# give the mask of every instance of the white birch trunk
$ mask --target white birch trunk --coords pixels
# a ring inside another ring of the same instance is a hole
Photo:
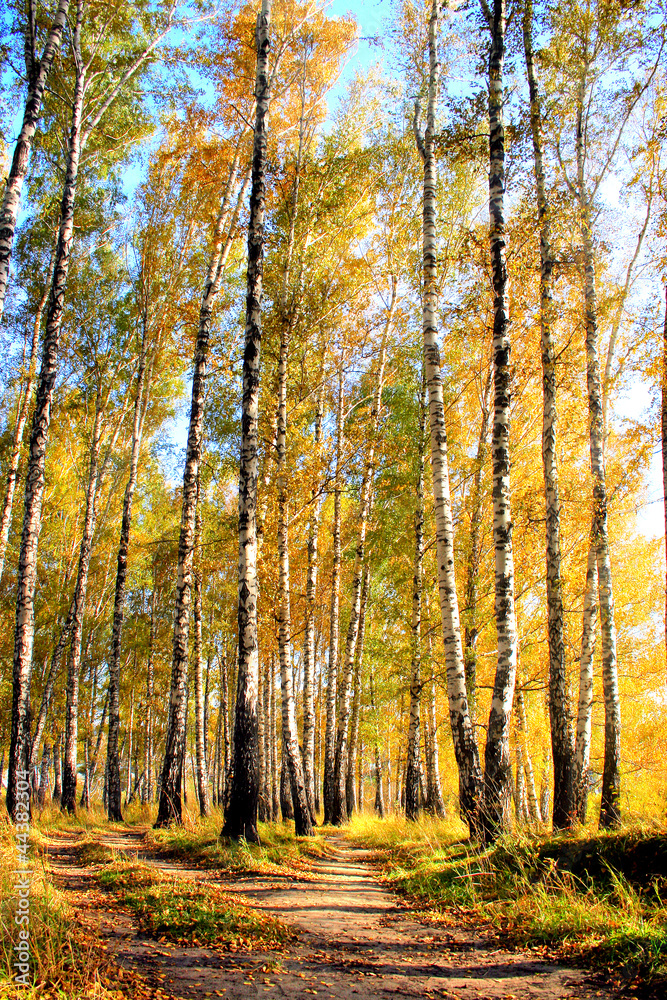
[[[102,399],[98,393],[90,454],[89,478],[86,499],[86,507],[77,578],[73,600],[74,610],[71,633],[71,643],[68,666],[65,719],[65,744],[61,806],[63,810],[74,813],[76,804],[79,678],[80,672],[82,637],[87,590],[88,572],[97,515],[97,496],[100,483],[99,460],[103,415]]]
[[[422,689],[421,670],[421,639],[422,605],[424,506],[424,463],[423,444],[425,424],[425,381],[423,377],[419,400],[418,471],[416,489],[416,505],[414,517],[414,532],[415,542],[413,572],[411,637],[412,653],[407,761],[405,795],[405,817],[410,820],[417,820],[420,812],[419,779],[421,768],[420,702]]]
[[[397,282],[392,274],[391,296],[381,342],[376,381],[369,420],[369,441],[361,487],[359,511],[359,525],[353,574],[351,608],[341,673],[341,681],[338,696],[339,712],[334,763],[332,824],[339,825],[347,821],[346,791],[347,760],[349,747],[348,732],[351,703],[354,658],[358,635],[367,527],[372,507],[375,466],[375,447],[381,409],[388,338],[392,325],[397,293]]]
[[[604,418],[599,355],[599,339],[595,282],[595,266],[591,212],[585,177],[585,139],[583,126],[586,77],[583,73],[578,93],[576,146],[577,166],[577,188],[583,253],[588,406],[591,471],[593,480],[593,531],[596,553],[605,711],[605,746],[600,818],[600,827],[605,830],[620,826],[620,767],[621,721],[612,579],[607,520],[607,497],[604,446]]]
[[[367,561],[364,573],[361,601],[359,627],[355,657],[353,702],[350,726],[349,750],[346,780],[346,800],[348,817],[351,817],[357,808],[361,809],[361,804],[356,802],[355,791],[355,772],[358,756],[360,752],[359,731],[361,711],[363,657],[365,636],[366,618],[370,587],[370,566]]]
[[[436,192],[437,184],[437,169],[435,152],[436,114],[440,67],[437,45],[439,22],[439,4],[434,0],[429,23],[429,44],[430,66],[426,131],[421,135],[418,125],[419,107],[415,111],[415,137],[424,165],[423,206],[423,319],[424,365],[428,390],[431,460],[435,514],[439,594],[446,665],[449,709],[455,757],[459,773],[459,795],[461,812],[473,832],[477,827],[477,816],[482,783],[478,752],[468,706],[455,574],[454,537],[449,484],[447,438],[444,416],[443,388],[437,334],[438,289],[437,276]]]
[[[54,247],[51,257],[42,297],[38,305],[33,325],[33,330],[27,369],[26,384],[20,393],[10,455],[2,514],[0,518],[0,581],[3,574],[5,558],[11,523],[14,496],[18,473],[23,435],[36,380],[36,364],[43,313],[48,299],[55,265],[56,248]]]
[[[239,158],[237,150],[229,175],[216,224],[212,250],[202,295],[195,353],[189,429],[183,483],[183,499],[179,542],[169,711],[165,755],[163,764],[159,806],[156,827],[182,821],[181,791],[182,771],[185,747],[185,693],[188,665],[189,623],[192,594],[195,521],[197,504],[197,488],[204,424],[205,390],[212,309],[220,289],[226,262],[233,242],[245,188],[245,183],[237,197],[235,210],[231,211],[232,201],[236,193]]]
[[[81,123],[84,95],[83,72],[77,72],[72,104],[72,115],[68,143],[67,161],[61,206],[61,215],[53,278],[51,283],[41,366],[37,389],[26,477],[25,507],[18,570],[13,675],[12,727],[7,794],[7,810],[14,816],[17,772],[24,767],[29,749],[28,710],[34,636],[34,603],[37,569],[37,553],[45,479],[44,472],[53,393],[58,367],[58,353],[70,252],[73,238],[74,205],[81,145]],[[80,38],[83,15],[83,2],[79,0],[73,36],[73,47],[80,55]]]
[[[580,823],[585,823],[587,810],[592,722],[593,688],[594,676],[593,667],[596,639],[596,626],[598,609],[596,597],[598,592],[597,559],[594,537],[592,532],[589,545],[584,597],[579,683],[579,693],[576,732],[574,772],[576,815]]]
[[[20,205],[22,188],[27,173],[32,142],[40,117],[43,94],[53,61],[59,50],[69,7],[69,0],[59,0],[52,24],[47,37],[41,59],[37,60],[35,50],[35,25],[33,4],[29,4],[30,15],[26,27],[26,68],[28,72],[28,89],[21,128],[16,143],[0,211],[0,321],[3,315],[6,293],[9,279],[12,249]]]
[[[194,647],[195,701],[196,776],[198,797],[201,817],[210,816],[211,807],[206,762],[206,718],[203,675],[202,629],[202,565],[203,553],[201,536],[202,526],[200,476],[198,472],[197,483],[195,546],[197,561],[194,572],[194,620],[195,628]]]
[[[316,497],[314,488],[311,497],[311,513],[309,525],[307,557],[306,614],[304,646],[303,713],[303,742],[304,776],[307,797],[313,824],[316,816],[315,801],[315,724],[314,701],[315,639],[315,603],[317,588],[318,564],[318,536],[322,507],[321,501]],[[318,393],[315,421],[315,454],[319,455],[322,443],[323,407],[323,387]]]
[[[489,115],[490,131],[489,154],[490,160],[489,183],[490,246],[494,294],[494,421],[492,438],[495,569],[495,612],[498,654],[485,751],[484,797],[482,819],[485,840],[492,840],[508,827],[512,777],[509,740],[510,723],[517,664],[517,635],[514,601],[514,576],[510,482],[509,430],[511,399],[511,381],[505,223],[504,215],[505,163],[503,109],[504,97],[503,70],[505,47],[505,0],[495,0],[489,19],[491,38],[489,61]]]
[[[334,771],[336,736],[336,717],[338,686],[339,627],[340,605],[341,543],[341,507],[342,499],[341,476],[343,441],[344,359],[341,351],[338,381],[336,420],[334,506],[332,533],[333,560],[332,565],[330,622],[330,630],[328,656],[323,788],[324,824],[332,822],[334,810]]]
[[[268,117],[270,98],[269,63],[271,0],[263,0],[256,27],[256,49],[257,53],[255,95],[256,103],[249,224],[245,342],[243,361],[243,388],[239,496],[238,652],[238,670],[235,725],[233,777],[223,830],[226,835],[255,842],[259,840],[257,829],[258,772],[257,765],[257,707],[258,673],[257,599],[258,595],[257,564],[257,536],[258,420],[261,336],[261,305],[263,281],[264,230]]]
[[[291,629],[289,559],[289,535],[288,528],[289,508],[287,496],[286,455],[287,409],[287,369],[291,323],[282,324],[278,376],[277,444],[278,531],[279,585],[278,631],[281,680],[283,749],[287,767],[295,820],[295,832],[297,836],[309,836],[313,833],[310,809],[307,800],[297,729],[293,681],[290,657]]]
[[[540,100],[534,62],[532,38],[532,0],[526,0],[524,7],[523,29],[524,47],[530,94],[530,111],[540,239],[541,266],[540,275],[540,317],[543,382],[543,418],[542,451],[546,507],[546,569],[549,657],[549,705],[554,777],[554,788],[552,821],[554,830],[570,828],[575,820],[574,766],[574,747],[565,660],[561,566],[560,511],[556,441],[557,429],[555,346],[553,327],[556,318],[553,301],[553,254],[551,242],[551,215],[546,190],[542,150],[542,126]]]

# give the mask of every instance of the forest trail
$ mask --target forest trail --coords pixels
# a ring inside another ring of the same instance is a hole
[[[296,930],[298,938],[281,951],[222,951],[199,947],[183,947],[155,940],[137,930],[130,915],[100,909],[100,895],[94,880],[95,869],[77,864],[76,836],[63,834],[47,839],[47,854],[55,883],[69,896],[80,915],[98,927],[122,968],[136,971],[166,995],[197,1000],[211,995],[244,1000],[261,997],[297,1000],[366,1000],[391,997],[428,997],[463,1000],[579,1000],[611,995],[581,970],[549,963],[535,951],[501,949],[497,940],[481,931],[449,921],[419,922],[408,907],[385,891],[369,863],[369,853],[338,838],[329,838],[331,856],[309,862],[309,870],[299,874],[217,873],[173,861],[142,849],[143,830],[105,834],[99,842],[181,878],[204,878],[239,896],[241,901],[279,917]]]

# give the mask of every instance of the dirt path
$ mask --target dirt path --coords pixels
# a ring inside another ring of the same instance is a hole
[[[275,914],[298,930],[298,939],[285,953],[222,953],[207,949],[178,947],[156,942],[137,932],[129,915],[96,913],[96,918],[122,966],[136,971],[174,997],[199,998],[217,996],[241,1000],[258,997],[306,1000],[314,996],[328,1000],[366,1000],[391,997],[439,997],[464,1000],[581,1000],[612,995],[590,981],[583,971],[547,963],[536,952],[500,950],[496,941],[456,924],[424,925],[413,918],[410,911],[382,888],[368,863],[368,853],[336,839],[331,858],[312,862],[309,874],[301,876],[245,875],[217,877],[207,869],[205,877],[249,901],[255,907]],[[93,888],[92,870],[77,867],[74,843],[61,837],[51,842],[48,851],[55,881],[73,897],[77,906],[85,912],[86,898]],[[126,833],[103,838],[109,846],[141,854],[141,833]],[[202,872],[148,855],[143,859],[181,877],[201,877]]]

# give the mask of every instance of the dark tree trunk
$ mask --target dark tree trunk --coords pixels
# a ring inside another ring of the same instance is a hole
[[[495,614],[498,649],[496,671],[486,740],[484,791],[482,814],[483,836],[490,842],[508,827],[512,779],[509,733],[517,664],[517,635],[514,599],[514,566],[513,562],[509,438],[511,401],[511,376],[504,206],[505,184],[505,140],[503,114],[504,98],[503,72],[505,49],[505,0],[494,0],[489,22],[491,37],[489,60],[489,189],[490,249],[494,295],[494,416],[492,440],[495,569]]]
[[[147,333],[146,328],[147,323],[144,315],[143,336],[138,366],[132,437],[132,445],[129,474],[124,496],[119,546],[118,550],[112,633],[112,648],[109,663],[109,728],[107,746],[107,756],[108,794],[107,799],[108,817],[111,822],[122,822],[120,768],[118,756],[118,743],[120,727],[120,708],[119,701],[121,644],[133,497],[137,480],[139,459],[144,420],[146,414],[150,384],[150,372],[146,370]],[[150,718],[150,711],[147,705],[147,717]],[[148,659],[152,661],[151,651]],[[147,732],[150,724],[148,720]]]
[[[336,418],[335,471],[334,494],[334,512],[332,528],[332,543],[333,553],[331,587],[330,630],[328,656],[323,786],[324,824],[330,823],[333,817],[334,805],[334,768],[336,737],[336,714],[338,695],[338,673],[340,606],[340,582],[342,553],[341,546],[342,488],[341,479],[343,440],[344,360],[342,352],[338,374],[338,388]]]
[[[574,768],[574,741],[567,684],[563,627],[560,530],[560,510],[556,445],[557,419],[553,292],[553,254],[551,242],[550,208],[547,198],[542,153],[542,132],[540,100],[534,62],[532,39],[532,0],[526,0],[524,7],[523,34],[529,88],[541,253],[541,346],[543,377],[543,422],[542,449],[546,505],[546,566],[549,654],[549,702],[552,750],[554,767],[553,829],[571,828],[575,819]]]
[[[249,224],[245,342],[243,361],[243,386],[239,497],[238,663],[238,671],[235,724],[233,779],[223,830],[225,835],[258,843],[257,818],[258,799],[257,734],[258,646],[257,625],[257,538],[258,416],[260,379],[261,309],[263,277],[267,136],[270,95],[269,61],[271,1],[263,0],[256,30],[257,57],[255,93],[256,103]]]
[[[279,791],[280,799],[280,809],[283,821],[294,820],[294,811],[293,798],[287,761],[287,756],[285,744],[285,740],[283,737],[282,744]]]

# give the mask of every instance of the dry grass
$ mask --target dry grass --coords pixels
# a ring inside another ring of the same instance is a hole
[[[506,939],[522,943],[558,946],[571,957],[584,957],[623,974],[624,978],[653,983],[667,981],[667,830],[656,825],[591,836],[588,830],[566,836],[530,835],[508,835],[489,848],[469,842],[461,824],[427,819],[412,824],[397,816],[384,821],[362,817],[356,818],[346,832],[350,838],[374,850],[388,883],[421,907],[438,911],[454,910],[477,921],[487,922]]]

